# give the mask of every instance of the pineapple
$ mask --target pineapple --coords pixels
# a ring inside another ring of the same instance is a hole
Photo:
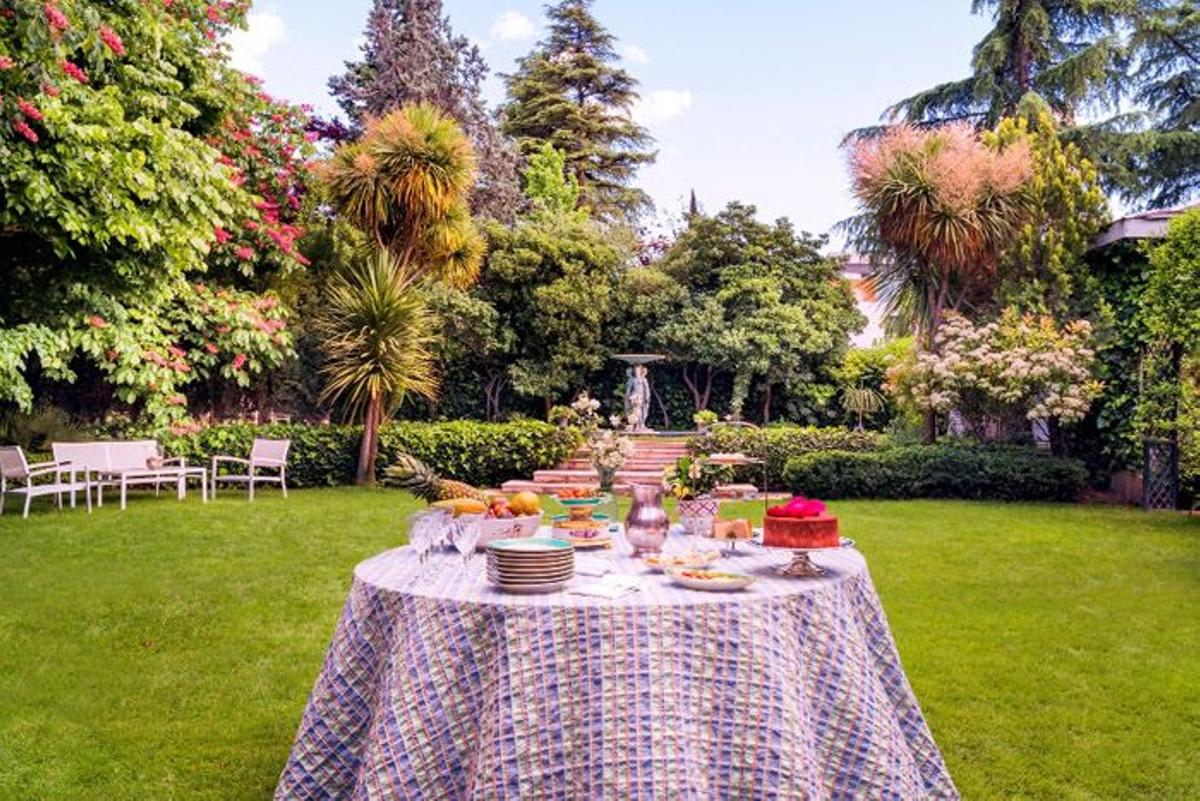
[[[480,490],[463,482],[439,478],[432,468],[414,457],[406,454],[400,454],[395,463],[384,471],[387,483],[407,489],[428,503],[459,498],[469,498],[484,502],[488,502],[488,496]]]

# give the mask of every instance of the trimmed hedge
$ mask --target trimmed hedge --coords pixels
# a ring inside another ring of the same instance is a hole
[[[484,487],[495,487],[509,479],[530,477],[535,470],[555,467],[577,449],[582,441],[578,432],[536,421],[493,423],[455,421],[440,423],[399,422],[387,424],[381,429],[378,467],[381,473],[400,452],[408,453],[431,465],[440,475]],[[289,484],[298,487],[330,486],[354,483],[362,428],[358,426],[331,425],[226,423],[207,428],[193,434],[164,438],[162,442],[168,454],[187,457],[189,462],[206,465],[213,454],[248,456],[254,437],[289,439],[293,442],[289,457]]]
[[[1074,501],[1086,484],[1088,472],[1080,460],[1055,457],[1035,449],[935,446],[897,447],[874,452],[852,452],[838,451],[806,454],[789,460],[785,472],[786,484],[793,493],[826,499],[853,498],[951,498],[1014,501]]]
[[[871,451],[887,446],[889,441],[886,435],[872,431],[863,431],[842,427],[809,427],[783,426],[761,429],[717,424],[709,431],[692,437],[689,444],[694,453],[702,454],[739,452],[759,459],[767,454],[769,482],[774,490],[784,487],[784,471],[789,460],[808,453],[830,451]],[[736,467],[734,481],[762,486],[762,466]]]

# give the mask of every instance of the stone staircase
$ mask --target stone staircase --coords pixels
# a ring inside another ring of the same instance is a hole
[[[657,484],[662,481],[664,469],[673,464],[681,456],[687,454],[688,436],[653,435],[633,438],[635,449],[633,454],[616,475],[614,489],[617,494],[630,494],[630,487],[635,484]],[[581,486],[598,486],[598,473],[591,466],[588,452],[584,446],[555,469],[536,471],[531,480],[512,480],[505,482],[501,488],[504,493],[531,491],[540,494],[553,494],[565,489]],[[727,485],[717,489],[718,496],[733,498],[753,496],[759,491],[752,485]]]
[[[663,470],[687,452],[687,437],[652,436],[633,438],[635,452],[616,475],[614,489],[619,494],[629,494],[631,485],[661,483]],[[548,494],[579,486],[596,486],[599,480],[597,472],[591,467],[588,451],[583,447],[555,469],[537,471],[531,480],[514,480],[506,482],[501,489],[506,493],[526,491]]]

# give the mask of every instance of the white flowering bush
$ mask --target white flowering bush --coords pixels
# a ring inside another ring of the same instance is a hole
[[[1021,420],[1055,420],[1065,424],[1083,419],[1102,386],[1095,378],[1096,359],[1089,322],[1080,319],[1059,327],[1051,317],[1019,314],[1010,307],[994,322],[978,325],[960,315],[950,314],[938,332],[933,350],[889,371],[889,389],[919,408],[945,414],[955,409],[972,423],[987,421],[1003,424]]]

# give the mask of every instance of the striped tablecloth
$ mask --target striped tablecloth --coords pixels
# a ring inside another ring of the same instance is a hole
[[[644,573],[634,561],[610,555],[576,555],[581,569],[607,568],[642,575],[640,591],[614,601],[569,594],[513,597],[488,586],[481,556],[464,570],[451,554],[422,569],[406,549],[385,552],[358,565],[347,602],[278,785],[276,798],[525,799],[875,799],[957,798],[957,793],[905,676],[864,558],[851,548],[813,556],[830,574],[822,579],[782,579],[773,573],[790,555],[746,546],[717,566],[759,575],[752,589],[732,595],[680,589],[662,575]]]

